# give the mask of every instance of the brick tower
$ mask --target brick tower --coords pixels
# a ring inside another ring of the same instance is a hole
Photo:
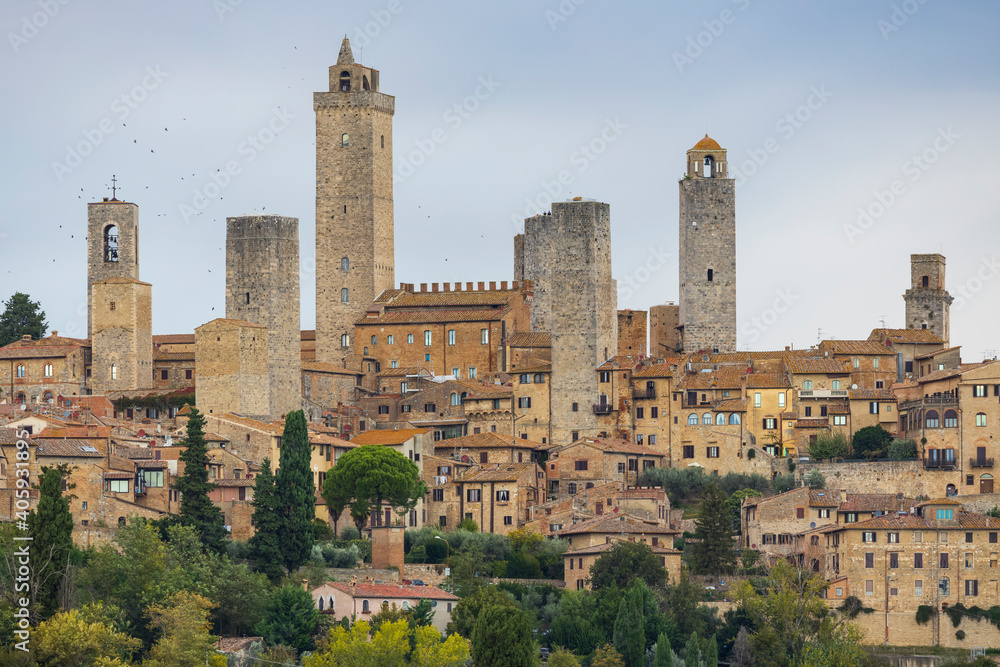
[[[316,115],[316,360],[337,363],[350,358],[354,323],[379,294],[394,285],[394,249],[392,161],[392,118],[394,111],[394,97],[379,92],[379,71],[355,63],[349,41],[345,36],[336,65],[329,67],[329,92],[314,92],[314,108]]]
[[[139,276],[138,245],[138,208],[135,204],[106,198],[101,202],[88,204],[88,226],[87,230],[88,250],[88,314],[87,337],[93,335],[93,283],[113,278],[126,278],[138,280]]]
[[[707,135],[687,152],[687,171],[679,184],[680,196],[679,239],[680,295],[679,314],[683,352],[708,351],[731,352],[736,350],[736,282],[735,187],[734,180],[727,177],[726,150]]]
[[[226,319],[258,324],[267,328],[269,395],[269,413],[272,419],[302,408],[301,393],[301,351],[298,222],[296,218],[269,215],[233,217],[227,218],[226,263]]]
[[[104,394],[110,391],[125,391],[153,388],[151,284],[128,277],[114,277],[94,282],[91,286],[92,357],[90,387],[93,394]]]
[[[927,329],[942,339],[947,348],[950,336],[950,308],[953,298],[945,289],[945,256],[938,254],[912,254],[911,259],[911,287],[903,295],[905,303],[905,322],[907,328]]]

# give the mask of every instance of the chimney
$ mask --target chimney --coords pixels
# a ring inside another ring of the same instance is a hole
[[[501,290],[507,290],[507,281],[501,281]]]
[[[432,283],[432,292],[436,292],[435,293],[439,291],[439,284],[437,283]]]
[[[485,289],[485,283],[481,281],[479,282],[478,283],[478,290],[480,291],[484,291]]]
[[[840,489],[840,502],[846,502],[847,500],[847,493],[846,489]]]
[[[471,282],[466,282],[466,290],[469,291],[474,291],[473,288],[473,283]]]
[[[420,283],[420,292],[426,292],[427,290],[427,283]]]
[[[303,589],[308,592],[309,588],[308,579],[302,579]]]
[[[496,289],[496,281],[490,281],[489,285],[489,289],[492,291],[495,291]]]

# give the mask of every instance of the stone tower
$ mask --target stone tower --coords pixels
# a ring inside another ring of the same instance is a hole
[[[88,252],[88,314],[87,337],[93,335],[93,283],[112,278],[126,278],[138,280],[139,276],[138,245],[138,208],[135,204],[106,198],[101,202],[88,204],[88,226],[87,230]]]
[[[683,352],[708,351],[731,352],[736,350],[736,283],[735,186],[733,179],[728,178],[726,152],[717,142],[706,136],[687,152],[687,171],[679,184],[680,196],[679,237],[680,295],[679,314]]]
[[[198,375],[196,386],[196,405],[205,414],[233,412],[246,417],[263,420],[270,420],[270,379],[268,357],[268,331],[265,326],[244,321],[218,318],[195,329],[195,353]]]
[[[125,391],[153,388],[151,284],[128,277],[114,277],[94,282],[91,286],[92,357],[90,387],[93,394],[104,394],[110,391]]]
[[[617,352],[617,302],[616,285],[611,273],[610,208],[606,203],[578,200],[552,203],[551,214],[526,219],[523,246],[524,279],[534,280],[535,294],[531,316],[532,330],[550,330],[552,339],[552,379],[550,390],[553,443],[564,444],[572,441],[574,433],[579,437],[598,435],[597,419],[591,408],[599,394],[596,367]],[[543,295],[543,311],[535,308],[539,290]]]
[[[392,147],[392,117],[394,113],[394,97],[379,92],[379,71],[355,63],[349,41],[345,36],[336,65],[329,67],[329,92],[313,93],[316,117],[316,361],[338,363],[350,357],[354,323],[380,293],[394,286],[394,251]]]
[[[269,414],[273,419],[301,408],[301,351],[298,224],[297,218],[268,215],[227,218],[226,265],[226,318],[261,325],[267,328]]]
[[[903,295],[905,303],[905,320],[907,328],[927,329],[942,339],[947,347],[949,343],[950,333],[950,308],[953,298],[945,289],[945,257],[940,254],[914,254],[910,256],[911,264],[911,287]]]
[[[659,359],[676,355],[680,348],[680,343],[678,335],[679,313],[679,307],[672,302],[661,304],[650,307],[649,312],[650,336],[650,355]]]

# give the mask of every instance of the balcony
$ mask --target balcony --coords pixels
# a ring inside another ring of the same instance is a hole
[[[821,389],[817,389],[815,390],[799,390],[799,397],[826,398],[848,397],[848,390]]]
[[[955,468],[956,464],[955,460],[949,459],[924,459],[923,464],[925,469],[936,469],[951,470]]]
[[[994,464],[994,458],[970,458],[970,468],[993,468]]]
[[[613,413],[613,406],[608,403],[593,404],[593,413],[596,415],[607,415]]]
[[[656,399],[656,392],[655,388],[638,388],[633,390],[633,398],[638,399]]]
[[[957,397],[953,396],[940,395],[938,396],[926,396],[922,398],[900,402],[898,408],[900,412],[927,407],[933,407],[937,408],[950,406],[957,407],[959,402]]]

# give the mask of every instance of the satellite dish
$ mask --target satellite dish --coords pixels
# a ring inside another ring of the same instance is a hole
[[[811,522],[810,524],[810,528],[815,528],[816,526],[816,522]]]
[[[856,384],[852,384],[851,388],[852,390],[856,390],[858,389],[858,385]]]

